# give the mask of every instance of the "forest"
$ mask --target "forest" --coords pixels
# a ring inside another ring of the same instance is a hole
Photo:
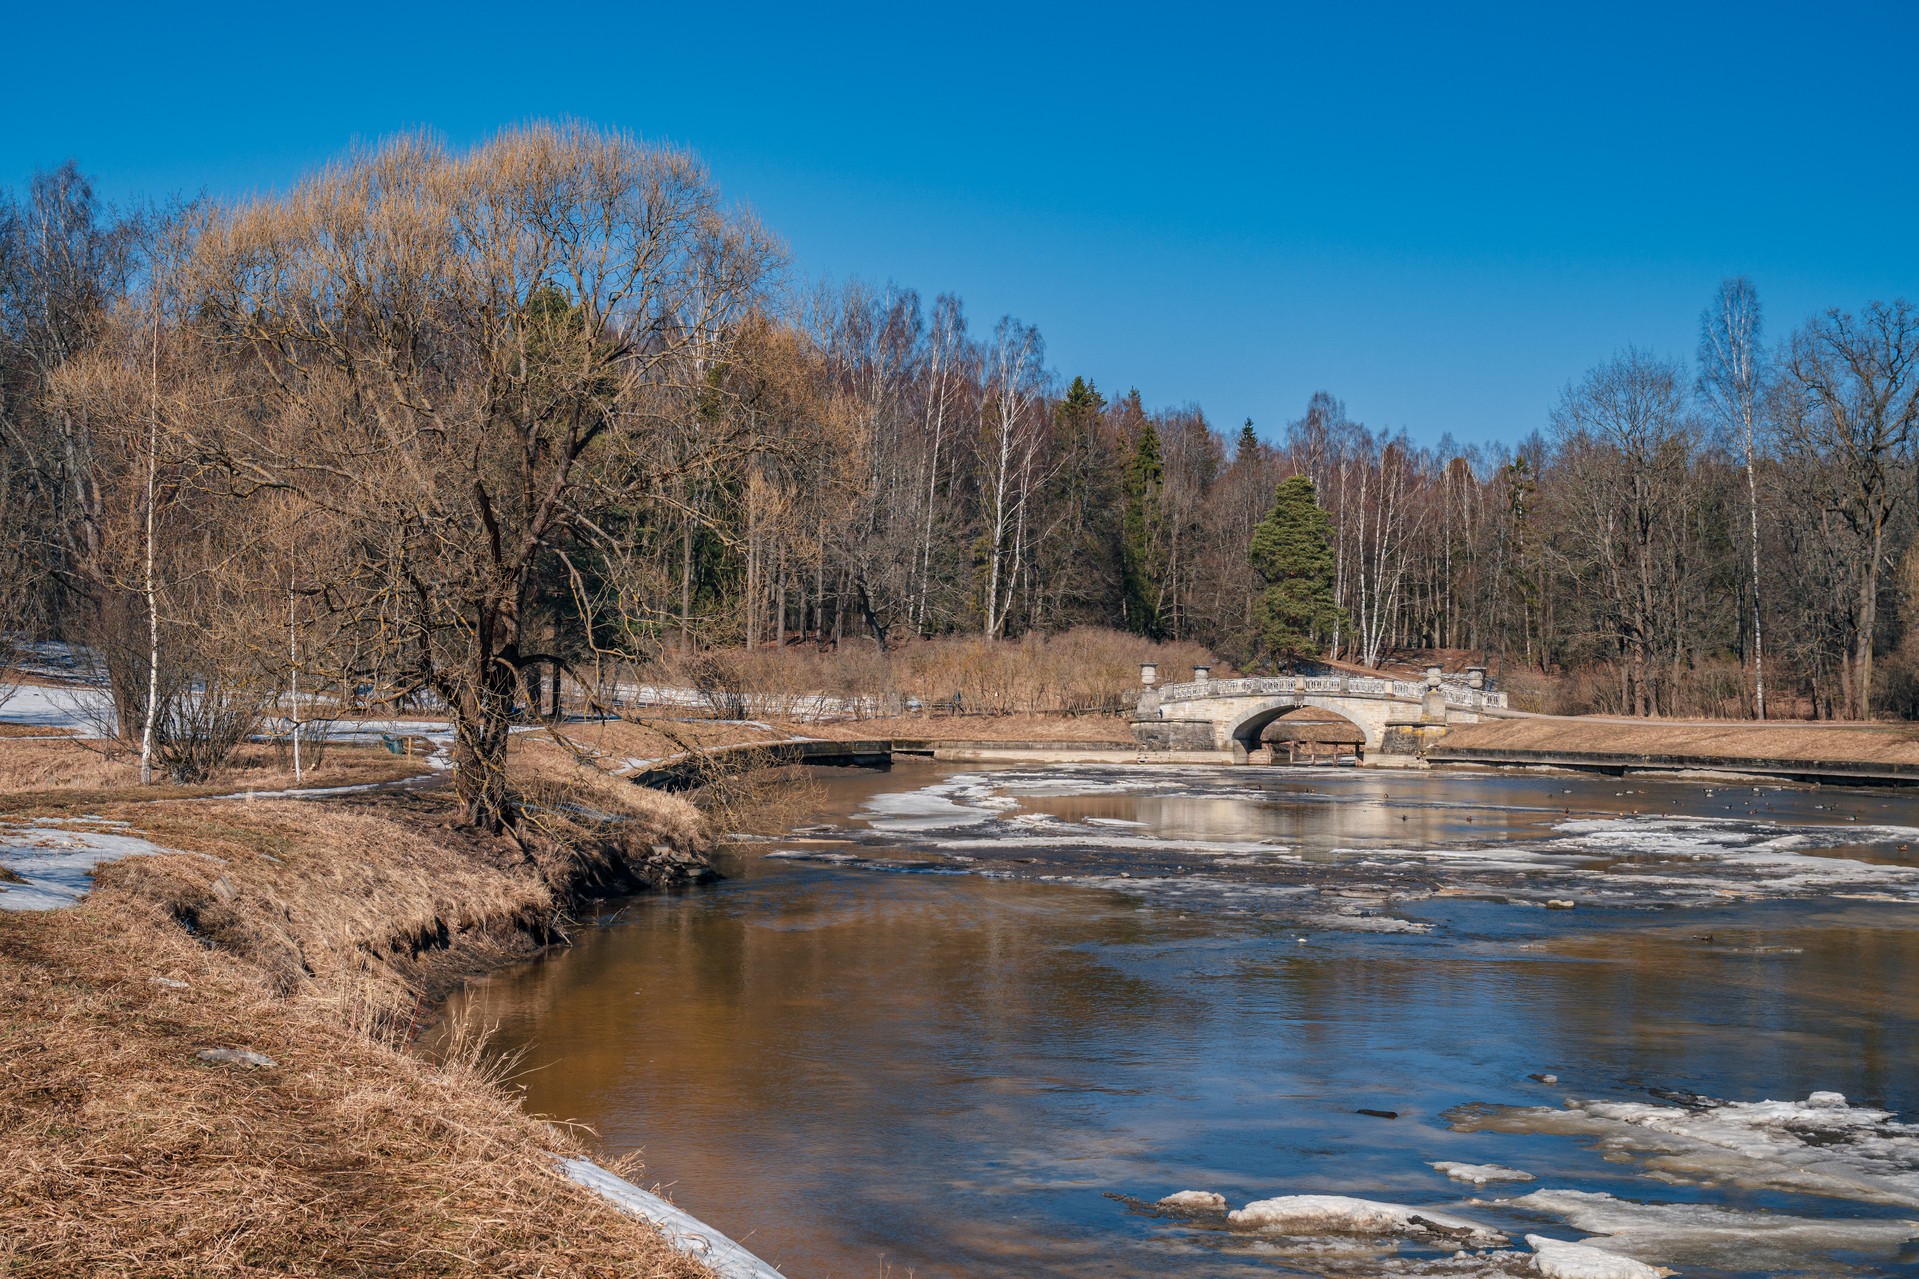
[[[1919,314],[1904,300],[1836,307],[1772,334],[1750,281],[1731,278],[1703,306],[1691,359],[1623,344],[1576,371],[1525,439],[1463,447],[1353,420],[1333,389],[1313,395],[1290,422],[1227,424],[1050,366],[1040,331],[1014,317],[969,317],[961,298],[888,284],[803,281],[775,232],[721,195],[695,155],[582,125],[533,124],[459,151],[424,133],[353,151],[277,195],[115,208],[69,163],[0,196],[0,630],[98,652],[126,735],[163,739],[187,772],[200,745],[250,730],[265,703],[305,688],[446,705],[460,727],[462,799],[475,822],[497,827],[510,801],[497,769],[511,725],[568,681],[592,689],[670,661],[757,650],[894,654],[959,636],[992,643],[1098,627],[1204,649],[1245,671],[1296,660],[1261,614],[1294,572],[1310,575],[1312,649],[1366,666],[1431,649],[1469,656],[1542,711],[1857,719],[1919,712],[1919,561],[1914,494],[1919,433]],[[1324,552],[1299,563],[1253,551],[1282,482],[1298,475],[1323,514]]]

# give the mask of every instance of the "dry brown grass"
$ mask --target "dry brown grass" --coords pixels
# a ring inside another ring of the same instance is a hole
[[[283,997],[261,969],[185,933],[154,901],[110,883],[75,909],[42,914],[0,912],[0,1131],[7,1135],[0,1173],[0,1265],[9,1275],[50,1279],[97,1274],[148,1276],[345,1275],[699,1276],[707,1273],[648,1228],[565,1181],[551,1167],[550,1154],[577,1150],[571,1137],[521,1114],[511,1098],[461,1061],[438,1065],[416,1060],[351,1029],[323,1001]],[[202,1063],[196,1050],[247,1047],[275,1059],[275,1069],[251,1069]],[[158,985],[154,976],[187,983],[184,989]]]
[[[135,794],[154,799],[186,799],[250,791],[281,790],[297,786],[318,788],[395,781],[430,771],[420,759],[392,755],[379,746],[330,746],[318,767],[305,769],[303,779],[296,784],[290,764],[276,748],[255,743],[244,746],[204,784],[184,788],[163,781],[141,791],[137,786],[137,759],[110,743],[77,739],[41,740],[0,739],[0,811],[60,811]]]
[[[1602,753],[1909,764],[1919,764],[1919,725],[1795,724],[1740,722],[1690,722],[1588,718],[1526,718],[1494,720],[1453,728],[1441,742],[1445,746]]]
[[[451,805],[442,797],[395,796],[356,808],[299,801],[126,803],[95,806],[91,811],[108,820],[121,820],[155,843],[194,855],[133,858],[102,867],[97,882],[157,903],[208,943],[249,961],[274,990],[332,1002],[355,1024],[375,1029],[411,1012],[416,999],[442,991],[458,972],[508,952],[526,953],[554,929],[562,906],[548,882],[528,872],[524,857],[504,841],[478,838],[453,827]]]
[[[846,740],[872,738],[953,741],[1036,742],[1054,741],[1131,743],[1133,739],[1130,723],[1122,716],[1111,714],[1059,715],[1020,714],[951,716],[942,714],[920,714],[806,726],[806,731],[818,736]]]
[[[10,723],[0,723],[0,739],[15,738],[69,738],[76,735],[74,730],[68,728]]]
[[[133,785],[137,776],[137,766],[128,759],[110,754],[101,745],[72,738],[55,740],[0,737],[0,794],[63,789],[103,789]]]
[[[807,646],[714,651],[686,664],[670,661],[648,678],[664,684],[714,686],[715,693],[758,718],[779,718],[791,696],[813,694],[867,701],[863,715],[897,714],[911,698],[929,704],[949,702],[957,693],[969,710],[1003,714],[1051,714],[1119,711],[1127,694],[1138,688],[1140,663],[1157,662],[1164,681],[1188,678],[1193,665],[1212,665],[1218,675],[1231,671],[1197,643],[1159,643],[1119,631],[1084,626],[1061,633],[994,642],[971,636],[906,641],[883,655],[869,641],[847,641],[836,651]]]

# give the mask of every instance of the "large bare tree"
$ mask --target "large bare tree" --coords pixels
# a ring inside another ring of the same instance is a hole
[[[1860,719],[1871,716],[1873,668],[1880,588],[1889,557],[1887,541],[1893,517],[1907,497],[1909,452],[1919,431],[1919,312],[1903,300],[1888,304],[1874,302],[1857,316],[1834,309],[1804,325],[1789,341],[1784,359],[1793,384],[1784,399],[1783,425],[1798,446],[1832,463],[1838,507],[1859,541],[1856,571],[1852,668],[1847,690],[1848,713]]]
[[[1760,340],[1763,319],[1755,287],[1744,276],[1723,281],[1712,303],[1702,315],[1699,349],[1698,389],[1721,429],[1736,442],[1742,455],[1746,482],[1754,693],[1755,714],[1766,719],[1763,611],[1761,605],[1760,540],[1756,434],[1765,391],[1766,367]]]
[[[496,831],[516,821],[505,765],[515,702],[527,696],[527,669],[558,660],[529,646],[528,603],[540,566],[610,539],[622,509],[668,492],[667,470],[695,471],[742,444],[721,427],[701,433],[697,450],[661,448],[661,437],[692,413],[723,420],[710,403],[732,329],[755,302],[777,250],[752,219],[723,205],[706,172],[691,155],[585,127],[538,125],[506,132],[464,154],[425,136],[404,137],[337,163],[283,195],[210,212],[198,240],[195,318],[207,341],[245,364],[259,410],[223,416],[199,443],[229,466],[235,486],[290,492],[311,510],[305,535],[329,546],[328,607],[352,617],[397,693],[431,692],[455,722],[458,791],[469,822]]]

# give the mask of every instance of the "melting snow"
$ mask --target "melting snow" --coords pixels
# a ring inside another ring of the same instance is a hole
[[[92,818],[48,819],[17,825],[0,826],[0,865],[25,882],[0,881],[0,910],[46,910],[68,906],[82,897],[92,888],[92,872],[97,864],[128,856],[173,852],[136,836],[114,833],[101,827],[125,826]]]

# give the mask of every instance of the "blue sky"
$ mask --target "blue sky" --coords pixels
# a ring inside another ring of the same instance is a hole
[[[1227,430],[1249,415],[1270,435],[1324,387],[1370,425],[1402,427],[1419,439],[1514,440],[1541,426],[1560,387],[1625,343],[1690,356],[1699,312],[1723,275],[1751,275],[1776,338],[1817,309],[1919,294],[1919,4],[1103,6],[415,6],[39,6],[6,19],[13,50],[0,90],[0,184],[73,157],[114,197],[205,191],[222,196],[281,186],[351,142],[425,124],[462,143],[526,118],[569,114],[695,148],[731,197],[751,205],[789,243],[797,270],[961,294],[977,332],[1008,311],[1042,328],[1054,367],[1165,406],[1194,401]]]

